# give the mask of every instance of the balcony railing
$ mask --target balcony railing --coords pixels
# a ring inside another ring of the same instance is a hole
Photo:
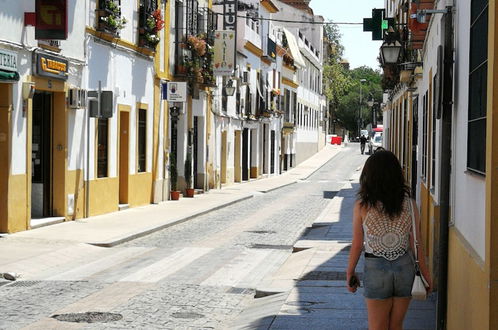
[[[197,0],[188,0],[183,3],[177,2],[176,6],[175,57],[175,75],[185,78],[193,82],[206,85],[215,86],[215,81],[212,66],[213,56],[214,32],[217,28],[217,17],[215,13],[208,8],[199,7]]]

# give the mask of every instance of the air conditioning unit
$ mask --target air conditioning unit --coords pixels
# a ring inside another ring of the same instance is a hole
[[[80,107],[80,89],[78,88],[70,88],[69,91],[69,98],[68,103],[69,107],[75,109]]]
[[[79,108],[86,108],[87,104],[87,90],[83,89],[79,89]]]

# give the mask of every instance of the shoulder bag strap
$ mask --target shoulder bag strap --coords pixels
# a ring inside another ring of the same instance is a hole
[[[419,262],[418,255],[418,249],[419,243],[418,245],[417,234],[415,216],[413,206],[413,201],[411,198],[409,199],[411,215],[412,223],[412,227],[414,246],[415,268],[417,274],[420,274]]]

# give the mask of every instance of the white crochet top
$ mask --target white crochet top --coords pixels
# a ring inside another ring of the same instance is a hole
[[[364,239],[364,244],[365,252],[370,253],[376,256],[383,257],[388,260],[394,260],[408,252],[410,240],[409,239],[412,227],[411,210],[411,198],[406,197],[403,202],[401,214],[398,217],[392,218],[380,211],[381,207],[371,207],[367,213],[363,221]]]

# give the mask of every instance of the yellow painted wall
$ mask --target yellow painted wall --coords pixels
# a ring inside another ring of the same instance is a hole
[[[74,214],[69,219],[79,219],[84,217],[85,197],[86,199],[85,192],[84,173],[82,169],[77,169],[79,170],[68,171],[66,179],[66,190],[67,194],[74,194]]]
[[[90,212],[90,216],[93,216],[113,212],[118,211],[119,195],[119,181],[117,177],[112,178],[101,178],[94,180],[90,180],[89,204]]]
[[[129,176],[129,203],[130,207],[132,207],[150,204],[151,203],[152,185],[152,173],[148,172],[144,172]]]
[[[26,184],[26,174],[20,175],[13,175],[9,177],[8,188],[8,225],[7,232],[12,232],[10,233],[21,231],[28,229],[26,221],[28,209],[27,207],[26,192],[27,185]]]
[[[489,297],[488,278],[485,271],[479,261],[468,246],[463,238],[453,226],[449,232],[448,282],[447,329],[455,330],[486,329],[491,329],[489,326]]]

